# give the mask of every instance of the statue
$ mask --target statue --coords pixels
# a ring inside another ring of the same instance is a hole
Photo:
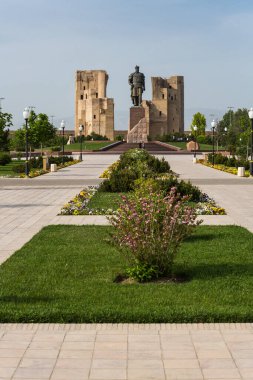
[[[134,106],[140,106],[142,102],[142,94],[144,90],[145,92],[145,78],[144,74],[139,72],[139,66],[136,66],[135,68],[135,72],[129,75],[129,77],[128,81],[131,87],[131,98]]]

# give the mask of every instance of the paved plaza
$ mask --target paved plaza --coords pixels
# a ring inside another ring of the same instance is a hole
[[[236,379],[253,380],[253,324],[145,324],[141,325],[129,324],[89,324],[68,325],[52,324],[1,324],[0,329],[0,380],[20,379],[81,380],[121,380],[216,379]],[[56,216],[63,204],[80,191],[84,186],[98,184],[101,180],[97,179],[105,168],[117,159],[118,155],[86,155],[82,163],[66,168],[58,172],[32,179],[0,179],[0,262],[4,261],[43,227],[50,224],[107,224],[107,219],[102,216],[82,216],[78,217]],[[225,216],[203,216],[205,224],[235,224],[244,226],[253,232],[253,178],[241,178],[202,166],[193,164],[191,156],[169,155],[165,157],[170,162],[172,169],[184,179],[189,179],[212,197],[229,213]]]
[[[253,379],[253,324],[193,324],[189,325],[171,324],[99,324],[66,325],[52,324],[24,324],[14,325],[0,325],[0,379],[13,379],[87,380],[150,380],[217,379],[243,379],[248,380]]]

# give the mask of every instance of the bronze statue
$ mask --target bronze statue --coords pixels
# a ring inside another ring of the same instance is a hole
[[[142,102],[142,94],[144,90],[145,92],[145,78],[144,74],[139,72],[139,66],[136,66],[135,68],[135,72],[129,75],[129,77],[128,81],[131,87],[131,98],[134,106],[140,106]]]

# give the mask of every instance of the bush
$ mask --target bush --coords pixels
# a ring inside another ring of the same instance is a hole
[[[49,164],[55,164],[59,165],[63,163],[69,162],[74,160],[73,157],[70,156],[52,157],[53,156],[49,157]]]
[[[180,245],[183,239],[191,234],[198,223],[195,223],[196,215],[194,209],[185,205],[186,198],[184,196],[180,201],[180,195],[176,193],[176,189],[172,188],[168,196],[164,197],[163,193],[155,192],[150,191],[145,197],[140,197],[137,193],[129,197],[123,196],[122,201],[119,207],[118,213],[110,218],[110,222],[114,227],[113,239],[120,248],[122,252],[127,259],[132,268],[136,268],[136,263],[145,267],[145,272],[151,274],[153,268],[158,276],[172,276],[173,264]],[[146,270],[151,267],[151,272]]]
[[[239,160],[234,157],[235,156],[231,157],[224,156],[220,154],[215,154],[214,157],[214,164],[220,165],[224,165],[228,167],[233,167],[237,168],[241,166],[245,167],[246,170],[250,169],[249,168],[249,161],[244,159],[239,159]],[[211,163],[212,163],[212,154],[209,154],[208,157],[208,162]]]
[[[182,180],[180,182],[175,176],[171,175],[167,177],[158,177],[154,179],[147,179],[143,178],[135,181],[135,190],[138,192],[140,196],[144,196],[150,191],[150,187],[154,192],[159,191],[163,192],[164,196],[165,196],[170,192],[172,188],[176,188],[178,193],[179,193],[183,196],[188,196],[190,200],[194,202],[198,202],[202,201],[202,193],[199,188],[193,185],[189,182],[186,182]]]
[[[116,192],[126,192],[130,191],[134,189],[134,183],[135,181],[138,177],[138,173],[132,169],[124,168],[125,169],[118,170],[111,173],[110,179],[105,180],[100,186],[99,190],[101,191]]]
[[[198,143],[201,144],[210,144],[212,143],[212,139],[211,136],[207,135],[198,135],[197,138],[196,137]]]
[[[22,164],[15,165],[12,167],[12,171],[19,174],[25,173],[25,163],[20,163]]]
[[[110,171],[110,177],[100,185],[100,191],[125,192],[133,190],[135,186],[134,182],[140,178],[150,178],[155,177],[159,174],[163,173],[167,173],[170,171],[170,167],[168,163],[164,158],[160,160],[157,158],[151,155],[146,151],[142,149],[132,149],[122,154],[116,166],[112,167]]]
[[[10,163],[12,160],[11,161],[11,156],[7,153],[0,153],[0,165],[4,165],[3,166]]]

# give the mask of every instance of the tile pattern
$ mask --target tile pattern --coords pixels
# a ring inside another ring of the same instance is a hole
[[[153,380],[214,379],[240,379],[249,380],[253,378],[253,324],[247,324],[78,324],[0,324],[0,379],[7,379],[88,380]]]

